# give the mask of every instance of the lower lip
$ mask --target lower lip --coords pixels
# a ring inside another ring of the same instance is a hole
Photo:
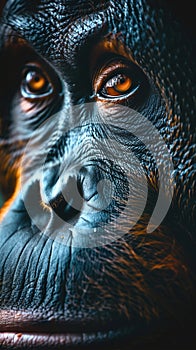
[[[8,349],[8,348],[17,350],[22,349],[49,350],[64,349],[92,349],[90,350],[102,349],[100,350],[108,349],[108,346],[115,346],[115,350],[119,343],[118,349],[122,349],[123,343],[125,344],[126,341],[130,335],[130,329],[123,329],[125,330],[102,332],[91,333],[71,334],[38,334],[18,333],[14,333],[8,332],[0,333],[0,347],[3,349]]]

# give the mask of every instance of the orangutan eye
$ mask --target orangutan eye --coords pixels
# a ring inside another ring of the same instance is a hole
[[[121,62],[112,62],[101,69],[96,76],[94,80],[94,88],[96,95],[99,99],[114,100],[122,100],[130,97],[135,95],[138,90],[140,86],[140,80],[137,73],[138,67],[135,71],[135,75],[133,69],[131,69],[129,65]]]
[[[28,98],[35,98],[44,97],[50,95],[53,91],[52,85],[49,81],[46,76],[41,70],[39,67],[35,66],[28,66],[23,72],[23,77],[21,87],[21,93],[23,97]]]

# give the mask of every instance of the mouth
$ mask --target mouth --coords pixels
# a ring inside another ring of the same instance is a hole
[[[118,320],[118,322],[113,322],[109,320],[102,322],[97,322],[83,320],[77,321],[58,321],[49,317],[48,319],[36,318],[29,314],[15,311],[10,312],[4,311],[0,311],[1,318],[0,323],[0,347],[3,349],[33,349],[37,350],[76,349],[106,350],[110,349],[123,350],[138,350],[149,349],[153,350],[158,349],[162,350],[166,348],[172,350],[177,346],[178,350],[186,348],[194,349],[194,342],[192,338],[192,328],[189,323],[188,328],[188,333],[184,329],[181,334],[177,325],[173,326],[169,320],[166,322],[160,321],[147,324],[140,322],[130,323]]]

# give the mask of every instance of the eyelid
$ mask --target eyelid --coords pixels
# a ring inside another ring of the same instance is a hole
[[[51,82],[50,78],[45,70],[43,70],[41,66],[39,64],[35,63],[27,63],[24,68],[22,72],[22,76],[24,77],[27,72],[31,70],[35,70],[42,75],[43,75],[43,76],[49,83]]]

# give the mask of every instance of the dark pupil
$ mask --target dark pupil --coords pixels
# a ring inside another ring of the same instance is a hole
[[[36,75],[34,77],[34,81],[37,82],[41,81],[40,80],[40,76]]]
[[[121,84],[125,82],[126,81],[126,77],[124,75],[120,75],[119,77],[118,75],[118,84]]]

